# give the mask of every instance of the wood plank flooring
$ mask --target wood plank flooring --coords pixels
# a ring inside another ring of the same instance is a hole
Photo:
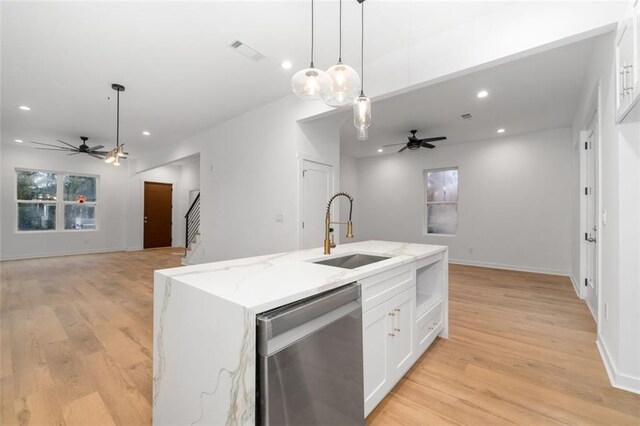
[[[640,425],[640,396],[611,388],[595,345],[595,326],[584,303],[577,299],[567,278],[452,265],[450,269],[450,340],[438,340],[368,418],[369,425],[496,424],[521,424],[525,425],[576,424]],[[152,250],[0,262],[0,425],[146,425],[151,423],[152,329],[152,270],[180,265],[179,249]]]

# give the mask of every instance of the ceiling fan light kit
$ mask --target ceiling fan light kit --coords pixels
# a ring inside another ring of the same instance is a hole
[[[296,72],[291,80],[291,87],[294,94],[302,100],[313,100],[322,99],[328,106],[337,107],[353,104],[354,112],[354,124],[357,130],[357,136],[359,140],[368,140],[368,128],[371,123],[371,100],[364,95],[363,86],[364,79],[363,58],[364,36],[364,0],[356,0],[361,6],[362,27],[361,56],[361,69],[362,79],[352,67],[342,62],[342,0],[339,3],[339,53],[338,62],[325,72],[314,67],[314,0],[311,0],[311,58],[310,67]]]

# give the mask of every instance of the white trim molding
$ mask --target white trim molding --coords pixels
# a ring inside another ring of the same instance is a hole
[[[598,335],[596,343],[606,370],[611,384],[613,387],[638,394],[640,394],[640,377],[635,377],[623,374],[618,371],[615,361],[610,355],[610,353],[606,345]]]
[[[483,267],[487,268],[500,269],[514,271],[536,273],[552,275],[565,276],[571,279],[571,273],[567,271],[541,268],[526,266],[513,265],[496,263],[475,261],[471,261],[454,259],[450,259],[448,263],[461,265]]]
[[[574,290],[576,293],[577,297],[581,299],[580,288],[578,281],[575,278],[573,274],[574,273],[569,273],[569,277],[573,286]]]

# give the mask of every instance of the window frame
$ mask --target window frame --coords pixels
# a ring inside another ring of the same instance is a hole
[[[449,167],[445,167],[430,169],[423,169],[423,192],[424,196],[423,207],[423,236],[457,237],[459,228],[459,209],[460,194],[459,190],[460,188],[459,175],[460,175],[458,166],[451,166]],[[427,198],[428,173],[448,171],[453,171],[454,169],[458,174],[458,179],[457,190],[458,196],[456,201],[433,201],[429,202]],[[444,205],[446,204],[452,204],[456,205],[456,232],[452,234],[438,233],[428,232],[428,209],[429,205]]]
[[[43,169],[16,167],[14,170],[14,199],[15,207],[14,234],[60,233],[96,232],[100,230],[100,176],[92,174],[71,172]],[[65,206],[69,204],[77,204],[77,202],[64,200],[64,176],[78,176],[94,178],[96,181],[96,201],[82,203],[94,207],[95,229],[65,229],[64,217],[65,213]],[[22,171],[29,172],[41,172],[54,174],[56,178],[56,200],[18,200],[18,173]],[[19,203],[38,204],[48,204],[56,206],[55,228],[48,230],[19,230]]]

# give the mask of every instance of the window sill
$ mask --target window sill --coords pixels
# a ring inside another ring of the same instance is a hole
[[[41,234],[54,234],[63,233],[61,234],[70,233],[77,233],[98,232],[100,229],[81,229],[79,230],[35,230],[31,231],[25,230],[14,230],[14,234],[18,235]]]

